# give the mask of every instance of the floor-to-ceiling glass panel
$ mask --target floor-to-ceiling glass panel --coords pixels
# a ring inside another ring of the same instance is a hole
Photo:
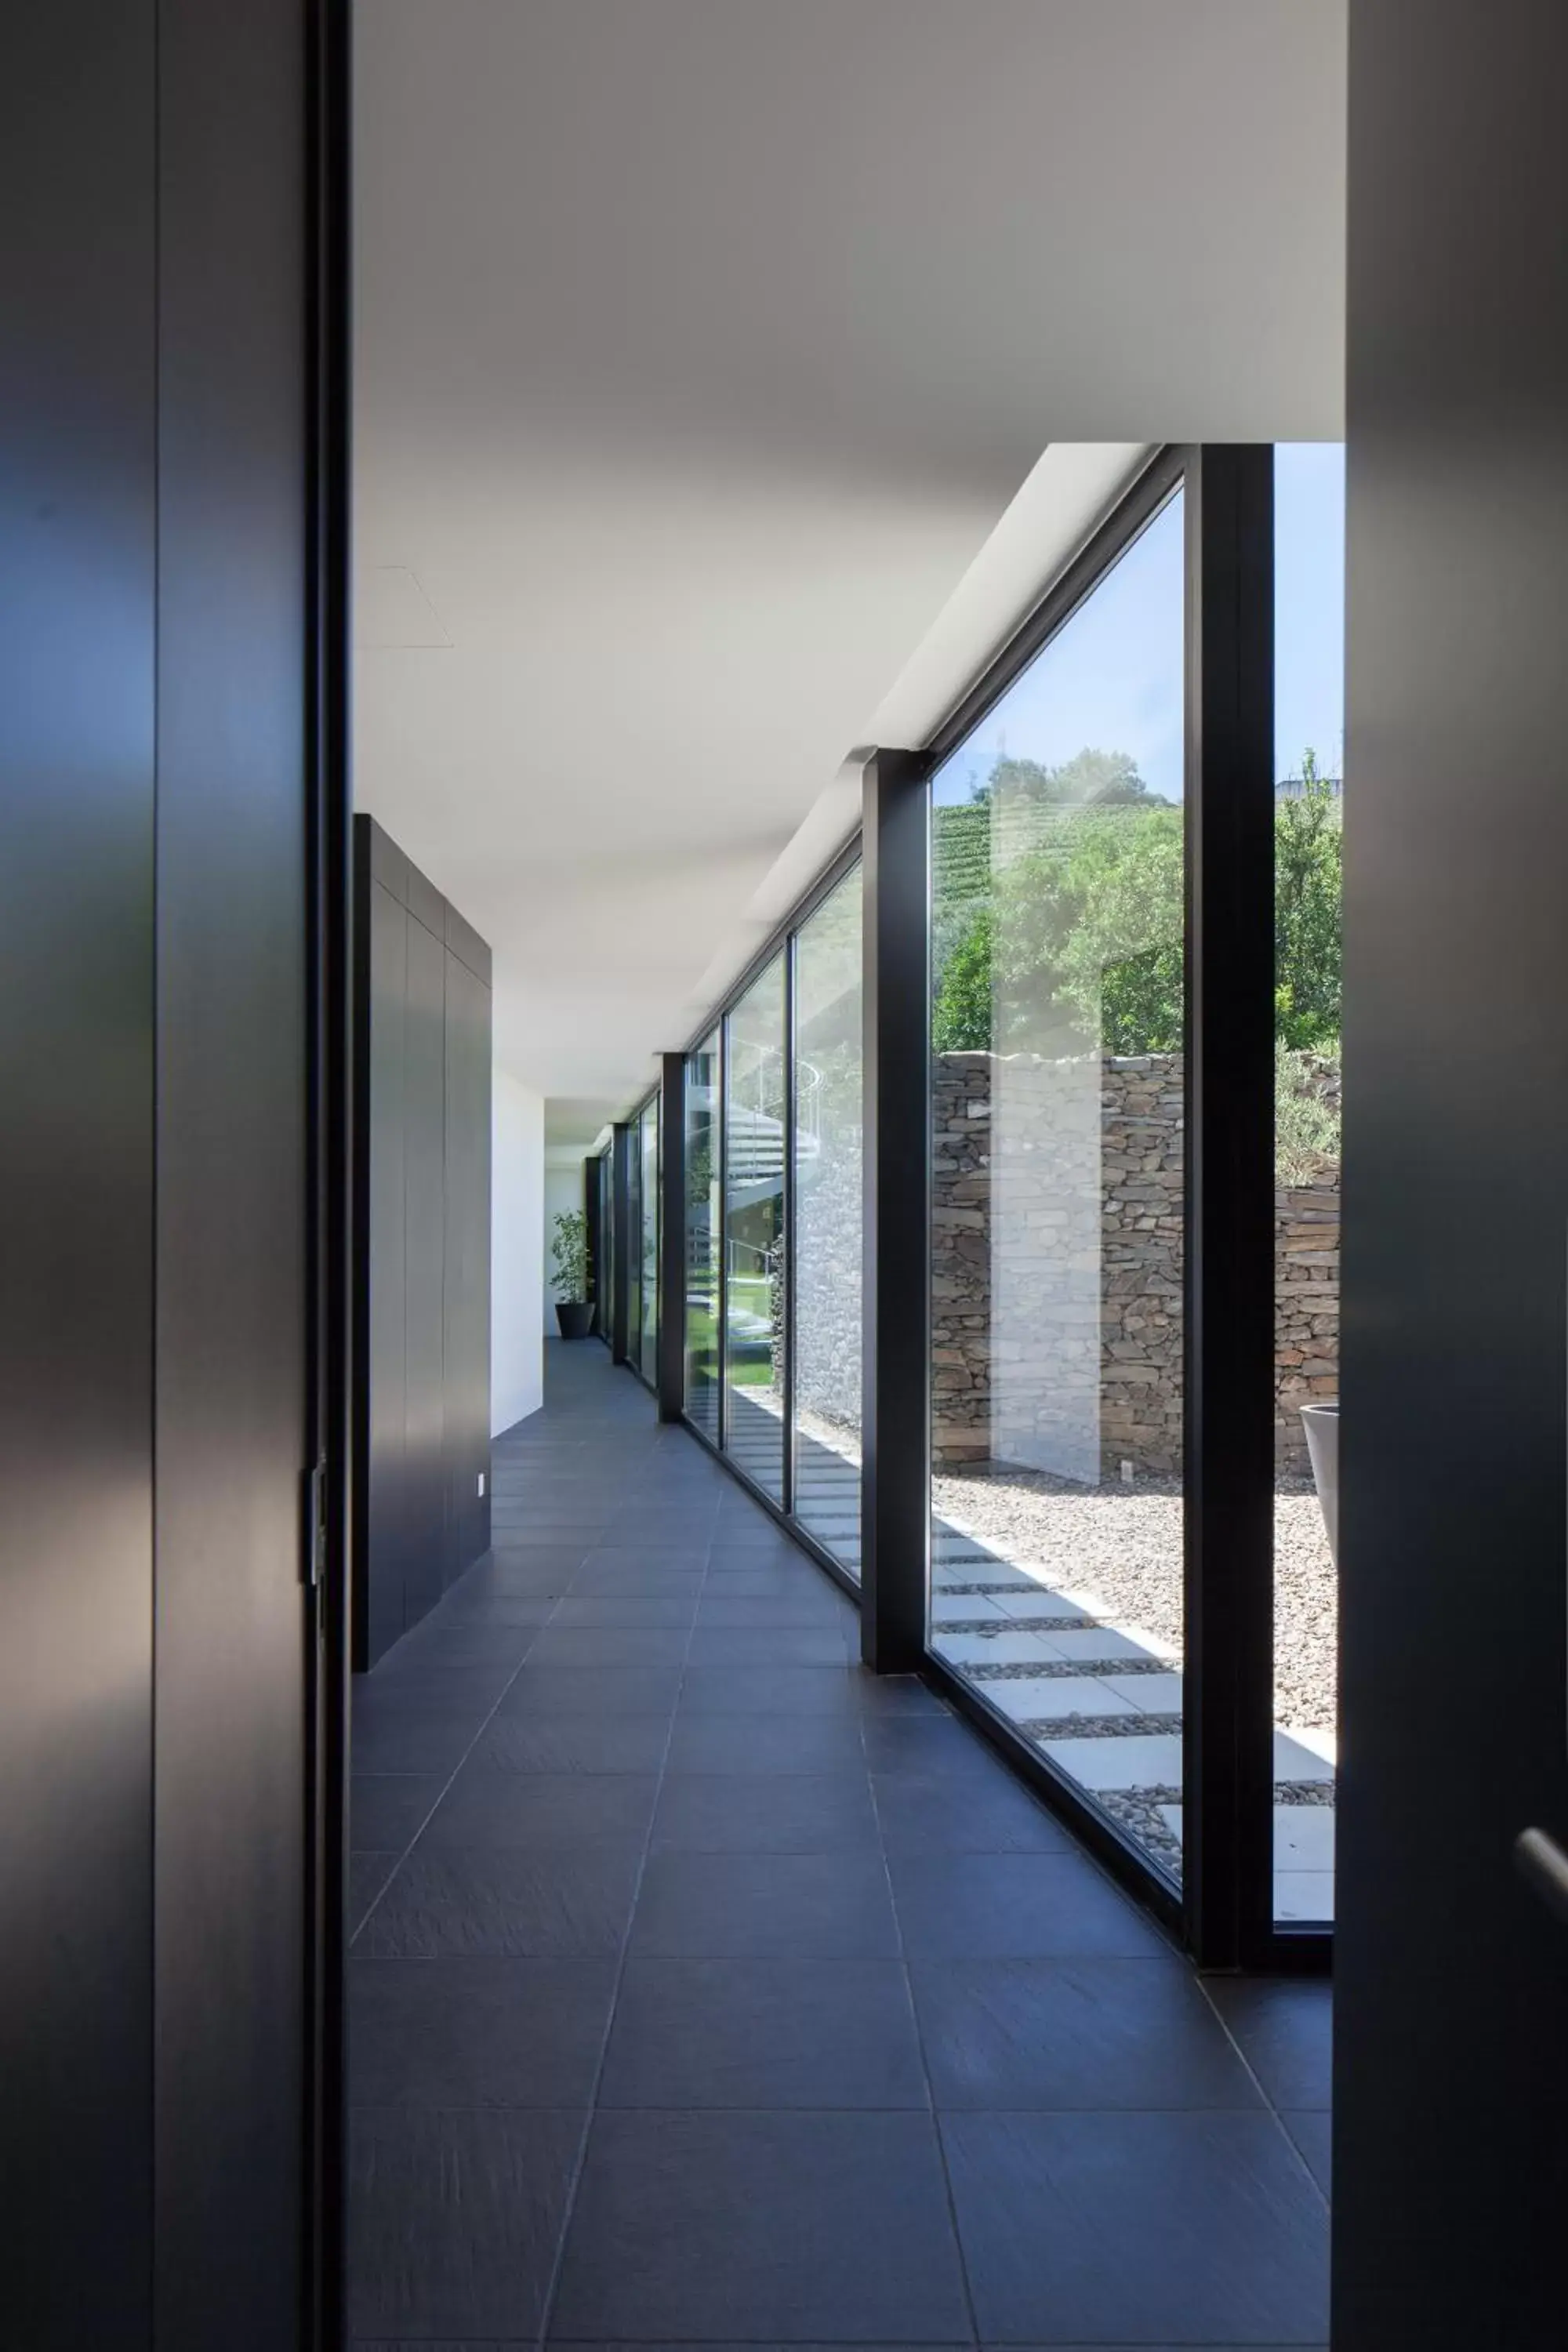
[[[627,1138],[626,1296],[626,1360],[633,1368],[640,1369],[641,1294],[641,1173],[640,1119],[631,1120]]]
[[[659,1187],[659,1098],[655,1095],[644,1108],[639,1120],[639,1273],[640,1318],[638,1346],[641,1372],[649,1384],[657,1384],[658,1370]]]
[[[786,1139],[785,961],[782,953],[771,962],[729,1016],[729,1066],[725,1104],[726,1449],[743,1470],[775,1500],[783,1497],[784,1431],[784,1179]]]
[[[720,1384],[719,1315],[720,1311],[719,1256],[721,1225],[720,1190],[720,1034],[717,1030],[687,1059],[685,1090],[686,1339],[685,1401],[688,1416],[714,1444],[718,1442]]]
[[[1180,1874],[1182,1821],[1184,1124],[1184,520],[1179,490],[932,780],[931,1647],[1171,1875]]]
[[[800,928],[795,945],[795,1165],[793,1327],[794,1370],[795,1512],[801,1524],[852,1573],[859,1573],[863,1061],[862,1057],[861,874],[858,866]]]
[[[595,1304],[595,1328],[597,1334],[607,1340],[610,1335],[610,1317],[613,1217],[613,1189],[610,1180],[610,1160],[608,1152],[599,1154],[594,1164],[596,1204],[596,1235],[592,1273]]]
[[[1280,1925],[1333,1918],[1338,1580],[1333,1549],[1338,1454],[1344,551],[1344,451],[1342,444],[1281,445],[1275,452],[1276,616],[1275,910],[1276,914],[1276,1262],[1274,1649],[1275,1717],[1274,1914]]]

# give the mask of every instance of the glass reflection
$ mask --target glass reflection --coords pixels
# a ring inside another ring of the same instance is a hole
[[[803,1526],[854,1575],[859,1569],[863,1069],[862,1061],[861,873],[857,866],[801,928],[796,938],[794,1368],[795,1514]]]
[[[784,958],[776,956],[730,1014],[724,1108],[725,1145],[726,1451],[773,1499],[782,1501],[784,1489],[784,1193],[786,1118]]]
[[[1184,1104],[1184,520],[1178,491],[932,781],[932,1648],[1173,1877],[1180,1874],[1182,1813]]]
[[[687,1063],[685,1095],[686,1266],[686,1410],[692,1422],[714,1443],[718,1442],[720,1409],[719,1322],[719,1252],[721,1221],[720,1193],[720,1033],[716,1029]]]

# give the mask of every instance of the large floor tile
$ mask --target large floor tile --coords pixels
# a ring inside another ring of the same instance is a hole
[[[765,1595],[732,1591],[738,1579],[710,1578],[698,1606],[697,1626],[730,1627],[752,1631],[826,1626],[841,1628],[845,1622],[845,1606],[829,1592],[804,1585],[791,1592]]]
[[[347,1901],[347,1931],[351,1940],[363,1932],[364,1923],[390,1881],[400,1859],[398,1852],[387,1850],[352,1850],[349,1858]]]
[[[1011,1853],[999,1854],[900,1853],[889,1864],[905,1948],[910,1958],[1025,1958],[1082,1955],[1114,1957],[1162,1956],[1169,1949],[1152,1925],[1087,1860],[1076,1853]]]
[[[689,1627],[648,1627],[561,1625],[552,1623],[537,1636],[528,1655],[529,1668],[542,1672],[557,1667],[597,1667],[614,1665],[681,1666],[685,1661],[690,1637]]]
[[[647,1665],[538,1666],[525,1664],[510,1686],[498,1712],[506,1717],[566,1716],[577,1718],[598,1714],[630,1716],[673,1711],[680,1692],[681,1672],[679,1664]]]
[[[654,1820],[653,1844],[710,1852],[825,1853],[848,1850],[876,1851],[879,1828],[864,1769],[830,1773],[671,1774],[664,1781]]]
[[[1258,2108],[1262,2104],[1254,2082],[1179,1957],[933,1961],[912,1963],[912,1988],[936,2105],[999,2110]]]
[[[799,1716],[848,1715],[855,1706],[855,1694],[847,1664],[743,1666],[726,1664],[689,1665],[685,1673],[680,1697],[680,1709],[685,1715]]]
[[[647,1596],[636,1592],[603,1595],[568,1593],[557,1602],[551,1622],[552,1628],[588,1627],[614,1627],[689,1630],[695,1617],[698,1595],[697,1588],[682,1596]]]
[[[447,1784],[445,1777],[437,1774],[365,1775],[357,1773],[352,1776],[350,1792],[351,1846],[360,1849],[387,1848],[398,1853],[406,1848],[428,1817]]]
[[[599,2101],[606,2107],[683,2108],[925,2109],[926,2082],[904,1969],[897,1960],[658,1959],[633,1957],[623,1982]]]
[[[619,1950],[630,1916],[639,1857],[629,1844],[563,1851],[427,1850],[422,1842],[398,1873],[371,1916],[366,1935],[373,1957],[417,1958],[465,1954],[526,1957],[608,1956]]]
[[[425,1829],[421,1850],[447,1847],[575,1848],[616,1843],[639,1851],[647,1839],[658,1785],[656,1775],[505,1773],[472,1761],[462,1769]]]
[[[678,1957],[898,1958],[900,1948],[884,1865],[876,1852],[816,1854],[696,1853],[663,1848],[650,1853],[637,1902],[631,1949],[638,1956]]]
[[[532,2337],[540,2326],[566,2213],[570,2182],[584,2127],[580,2116],[556,2111],[468,2110],[435,2114],[416,2109],[354,2110],[350,2118],[351,2329],[355,2336]]]
[[[808,1666],[845,1666],[850,1655],[846,1633],[832,1624],[795,1627],[749,1627],[702,1623],[693,1630],[688,1661],[689,1668],[714,1666],[784,1668]]]
[[[755,1775],[773,1772],[817,1774],[864,1769],[866,1759],[858,1716],[769,1716],[752,1718],[738,1715],[694,1715],[682,1711],[677,1714],[668,1752],[670,1773]]]
[[[1329,1981],[1205,1978],[1205,1990],[1257,2074],[1268,2097],[1280,2109],[1328,2108],[1331,2103],[1331,2045],[1332,1994]]]
[[[1331,2113],[1325,2109],[1283,2110],[1280,2119],[1326,2198],[1331,2194]]]
[[[660,1770],[670,1741],[670,1715],[664,1711],[652,1715],[497,1715],[474,1749],[474,1764],[509,1772],[561,1775],[571,1773],[643,1774]]]
[[[410,1698],[406,1704],[373,1708],[355,1703],[351,1728],[351,1768],[355,1774],[447,1775],[460,1763],[480,1732],[496,1704],[498,1692],[483,1699]]]
[[[884,1841],[889,1853],[932,1852],[1004,1853],[1016,1851],[1075,1852],[1070,1832],[1025,1788],[1004,1770],[955,1777],[938,1771],[877,1772],[871,1784]]]
[[[489,2105],[586,2108],[591,2099],[610,2014],[617,1965],[614,1959],[454,1958],[429,1959],[387,1959],[355,1956],[349,1966],[351,2104],[361,2106],[481,2107]]]
[[[1274,2117],[1267,2113],[992,2115],[945,2113],[941,2126],[981,2340],[998,2344],[1200,2345],[1321,2345],[1327,2336],[1328,2233],[1324,2206]]]
[[[934,2344],[966,2340],[970,2325],[932,2123],[923,2115],[599,2113],[568,2237],[551,2340],[725,2340],[754,2344]]]

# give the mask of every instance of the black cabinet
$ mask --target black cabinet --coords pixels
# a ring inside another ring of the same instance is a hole
[[[355,1466],[355,1664],[366,1668],[433,1607],[447,1585],[489,1546],[490,961],[487,945],[369,816],[356,818],[356,1243],[358,1430]]]

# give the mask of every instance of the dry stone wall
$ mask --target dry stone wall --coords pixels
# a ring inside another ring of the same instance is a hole
[[[1006,1084],[995,1087],[996,1056],[977,1053],[937,1055],[933,1071],[933,1466],[946,1473],[996,1460],[1085,1482],[1119,1477],[1126,1462],[1138,1476],[1172,1478],[1181,1472],[1183,1361],[1183,1056],[1088,1057],[1053,1062],[1025,1055],[1005,1057]],[[1298,1407],[1337,1388],[1339,1197],[1337,1171],[1277,1193],[1276,1462],[1279,1472],[1304,1475],[1308,1466]]]

